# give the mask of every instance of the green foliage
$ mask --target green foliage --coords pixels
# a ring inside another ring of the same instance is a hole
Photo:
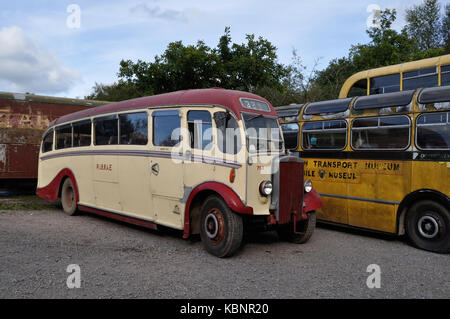
[[[196,45],[190,45],[186,46],[180,41],[170,43],[164,53],[160,56],[156,56],[153,62],[124,60],[120,61],[119,81],[109,86],[101,84],[96,84],[93,93],[87,97],[92,99],[115,100],[163,93],[188,89],[215,87],[248,91],[252,92],[263,87],[269,87],[281,92],[284,88],[283,81],[289,72],[288,68],[277,62],[276,48],[267,40],[261,37],[257,38],[253,35],[246,35],[246,43],[238,44],[231,42],[230,29],[227,27],[223,36],[220,37],[218,46],[212,49],[199,40]]]
[[[406,10],[406,17],[407,23],[405,30],[410,38],[414,40],[414,45],[416,46],[416,50],[423,51],[440,48],[442,47],[443,35],[441,27],[440,10],[440,4],[435,0],[425,0],[422,5],[414,6],[411,8]]]
[[[180,41],[170,43],[162,55],[155,57],[153,62],[122,60],[118,74],[119,80],[110,86],[96,83],[91,94],[85,98],[112,101],[116,101],[186,89],[217,87],[253,92],[266,98],[274,105],[282,105],[337,98],[342,85],[348,77],[359,71],[437,56],[450,52],[450,4],[446,4],[444,13],[441,18],[441,7],[437,0],[424,0],[423,4],[407,9],[406,14],[407,25],[400,31],[393,30],[392,25],[398,16],[395,9],[385,9],[375,15],[374,26],[366,31],[370,39],[369,43],[352,45],[347,56],[331,60],[324,70],[317,71],[315,66],[309,72],[294,49],[291,65],[283,65],[277,61],[277,49],[271,42],[261,37],[256,38],[254,34],[248,34],[243,44],[232,43],[230,27],[226,27],[215,48],[208,47],[202,40],[193,45],[185,45]]]
[[[376,27],[370,28],[366,31],[372,41],[366,44],[359,44],[352,46],[347,57],[332,60],[325,69],[316,73],[313,88],[319,91],[318,95],[320,100],[337,98],[341,88],[346,79],[353,74],[364,70],[433,57],[445,54],[445,48],[436,40],[446,35],[448,40],[450,5],[446,5],[447,19],[442,22],[442,26],[446,25],[446,29],[437,26],[441,25],[440,20],[439,5],[433,0],[426,0],[423,5],[407,10],[409,22],[401,32],[392,29],[392,24],[396,21],[397,13],[395,9],[382,10],[376,17],[374,23]],[[433,33],[432,39],[421,40],[418,34],[423,32],[423,37]],[[428,23],[434,23],[432,27],[417,27]]]
[[[450,3],[449,3],[445,6],[445,10],[442,25],[442,30],[444,45],[446,54],[450,54]]]

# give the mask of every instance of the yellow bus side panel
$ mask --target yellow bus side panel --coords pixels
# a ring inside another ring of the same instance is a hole
[[[413,171],[412,190],[429,189],[436,190],[450,197],[450,162],[437,162],[413,161]]]
[[[392,233],[396,233],[397,219],[397,211],[398,205],[411,190],[411,162],[403,161],[377,160],[333,159],[307,159],[308,163],[305,170],[305,178],[311,179],[315,188],[322,195],[323,209],[318,212],[318,218],[322,220],[346,224],[357,227],[365,228]]]

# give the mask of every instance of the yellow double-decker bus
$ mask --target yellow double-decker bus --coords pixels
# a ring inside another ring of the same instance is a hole
[[[284,135],[286,148],[298,153],[305,161],[305,179],[310,179],[322,197],[324,207],[316,213],[320,221],[334,223],[399,235],[406,234],[414,245],[423,249],[443,253],[450,251],[450,86],[436,87],[341,99],[281,107],[277,108]]]
[[[445,86],[450,85],[450,54],[442,56],[394,65],[367,70],[356,73],[347,79],[342,86],[339,96],[341,98],[397,92],[401,91],[412,90],[419,88]]]

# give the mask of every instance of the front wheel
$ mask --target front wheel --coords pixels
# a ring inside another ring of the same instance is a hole
[[[61,202],[64,213],[68,214],[69,215],[75,215],[77,212],[77,208],[75,190],[72,182],[70,178],[66,178],[63,184],[61,191]]]
[[[306,243],[311,237],[315,229],[316,223],[316,217],[315,213],[309,213],[307,219],[297,222],[295,234],[292,230],[292,225],[290,224],[281,226],[277,230],[278,235],[281,239],[286,240],[293,243],[300,244]]]
[[[206,200],[201,209],[200,230],[200,235],[205,249],[210,253],[218,257],[227,257],[232,255],[241,245],[243,237],[243,224],[242,217],[233,212],[224,201],[224,200],[216,196],[209,196]]]
[[[406,231],[409,238],[412,243],[419,248],[440,253],[450,253],[450,212],[443,206],[435,201],[425,200],[416,203],[412,205],[407,214],[406,219]]]

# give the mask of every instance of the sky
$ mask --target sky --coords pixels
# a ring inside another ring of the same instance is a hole
[[[0,19],[0,91],[80,98],[90,94],[95,83],[110,84],[118,80],[119,62],[123,59],[153,61],[155,56],[163,53],[169,43],[180,40],[186,45],[202,40],[210,47],[216,47],[227,26],[231,28],[232,43],[244,43],[246,34],[255,34],[268,40],[277,47],[278,61],[289,65],[292,61],[292,53],[294,48],[309,70],[325,68],[331,59],[346,56],[352,44],[368,43],[369,39],[365,31],[375,9],[395,8],[399,14],[394,28],[400,30],[405,22],[405,9],[421,3],[421,0],[314,0],[193,0],[189,1],[173,0],[131,0],[125,1],[103,0],[21,0],[11,1],[1,0]],[[449,0],[440,0],[442,5]]]

